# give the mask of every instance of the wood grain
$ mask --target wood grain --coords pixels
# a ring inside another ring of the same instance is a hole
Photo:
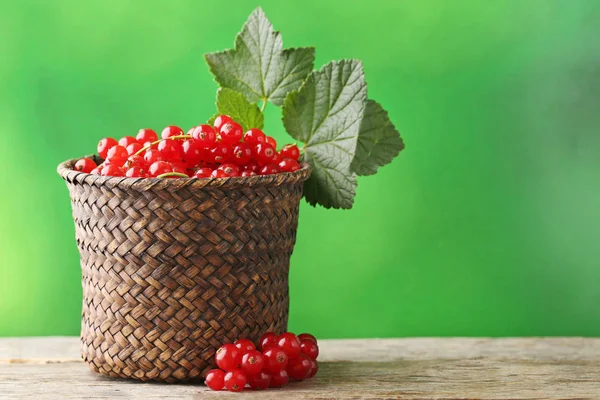
[[[309,381],[292,383],[283,389],[237,394],[208,391],[200,385],[146,383],[102,377],[89,371],[79,357],[79,344],[77,338],[28,338],[24,339],[0,339],[0,398],[71,399],[89,398],[96,399],[128,398],[135,399],[236,399],[245,398],[268,399],[488,399],[600,399],[600,339],[567,338],[461,339],[434,338],[416,339],[327,340],[321,341],[320,371],[316,378]]]

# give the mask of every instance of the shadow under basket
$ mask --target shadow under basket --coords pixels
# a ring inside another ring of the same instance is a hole
[[[303,182],[310,176],[310,167],[306,164],[298,171],[273,175],[218,179],[169,179],[106,177],[73,171],[75,159],[59,164],[58,171],[69,187],[82,270],[83,304],[81,336],[82,356],[93,371],[113,377],[170,382],[200,380],[207,370],[214,367],[214,353],[221,344],[247,338],[256,342],[265,331],[287,331],[289,301],[288,288],[289,261],[294,247]]]

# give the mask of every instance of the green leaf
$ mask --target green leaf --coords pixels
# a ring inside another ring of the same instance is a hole
[[[306,77],[313,69],[315,53],[314,47],[290,49],[283,50],[281,34],[273,30],[273,26],[259,6],[249,17],[235,41],[235,49],[206,54],[205,59],[220,86],[233,89],[243,94],[250,102],[255,103],[262,99],[279,106],[283,104],[286,94],[299,88]]]
[[[373,100],[368,100],[366,105],[363,119],[360,126],[360,131],[358,137],[358,142],[355,156],[351,166],[352,171],[359,175],[371,175],[376,173],[379,167],[383,166],[391,162],[405,146],[403,141],[399,133],[389,119],[387,111],[384,110],[380,104]]]
[[[305,143],[303,160],[312,165],[313,171],[311,177],[305,182],[304,195],[311,205],[319,204],[327,208],[352,208],[357,183],[356,174],[351,171],[350,167],[355,154],[360,125],[363,115],[367,93],[362,64],[356,60],[343,60],[331,62],[318,71],[311,73],[303,85],[298,91],[288,94],[283,107],[283,122],[288,133],[296,139]]]
[[[240,124],[245,131],[251,128],[263,129],[264,125],[264,116],[256,104],[252,104],[240,93],[227,88],[220,88],[217,92],[217,106],[218,114],[227,114],[234,120]],[[214,123],[215,115],[209,123]]]

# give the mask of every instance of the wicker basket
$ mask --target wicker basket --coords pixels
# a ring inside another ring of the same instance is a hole
[[[288,315],[288,278],[289,262],[295,241],[299,207],[303,183],[310,175],[310,167],[305,164],[301,170],[291,173],[230,179],[155,179],[104,177],[77,172],[72,169],[76,159],[59,164],[58,171],[69,187],[82,270],[83,302],[81,338],[83,358],[93,371],[115,377],[172,382],[201,379],[204,372],[213,366],[214,352],[219,345],[243,337],[256,341],[264,331],[286,331]]]

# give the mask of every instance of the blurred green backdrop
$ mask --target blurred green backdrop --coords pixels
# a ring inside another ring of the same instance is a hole
[[[247,16],[260,3],[288,46],[316,45],[318,67],[333,59],[358,58],[364,61],[370,96],[383,103],[406,140],[407,150],[376,176],[360,179],[355,208],[350,211],[331,211],[302,204],[298,241],[292,261],[290,328],[324,337],[381,337],[427,335],[600,335],[600,23],[600,4],[597,0],[413,1],[384,0],[222,1],[173,0],[169,1],[39,1],[0,1],[0,175],[2,179],[0,213],[0,335],[75,335],[79,332],[81,300],[80,272],[68,191],[54,170],[59,161],[91,152],[101,137],[132,134],[142,127],[161,128],[172,123],[187,128],[213,115],[216,86],[203,61],[202,53],[229,48]],[[269,108],[265,129],[279,140],[285,139],[277,108]]]

